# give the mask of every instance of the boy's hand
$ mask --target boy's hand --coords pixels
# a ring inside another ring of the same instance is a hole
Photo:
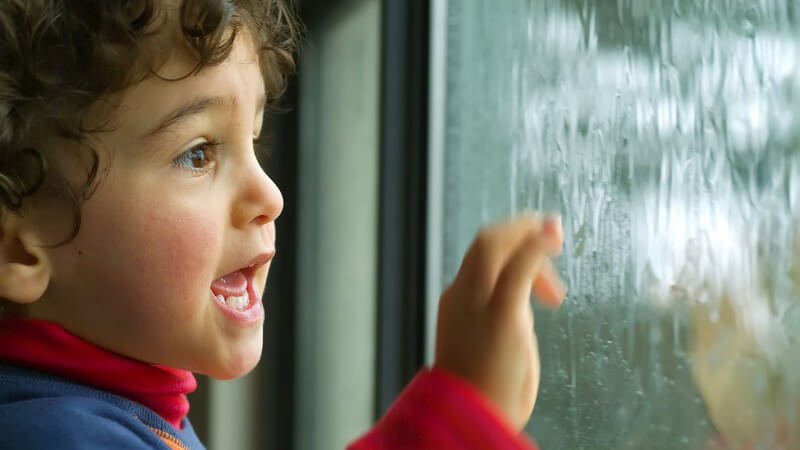
[[[466,379],[504,412],[512,425],[520,429],[526,424],[531,414],[536,400],[540,377],[539,353],[535,335],[533,311],[529,299],[532,290],[543,304],[553,307],[560,306],[566,293],[566,289],[554,269],[551,258],[560,253],[563,241],[560,217],[524,216],[513,221],[487,228],[481,231],[466,254],[455,280],[444,292],[440,301],[437,328],[435,366]]]

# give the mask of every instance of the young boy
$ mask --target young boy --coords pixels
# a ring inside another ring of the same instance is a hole
[[[292,67],[297,28],[289,7],[280,0],[3,0],[0,9],[0,311],[0,448],[115,448],[202,448],[187,419],[187,394],[196,387],[192,371],[227,380],[248,373],[260,359],[264,311],[260,300],[274,253],[275,221],[282,209],[282,195],[256,161],[254,142],[260,135],[264,110],[279,96]],[[351,448],[458,448],[531,449],[534,445],[518,433],[532,412],[539,381],[539,363],[529,298],[531,288],[545,303],[557,307],[566,293],[549,261],[560,251],[562,236],[558,219],[529,216],[483,230],[467,254],[457,277],[441,298],[435,365],[419,374],[384,418]]]

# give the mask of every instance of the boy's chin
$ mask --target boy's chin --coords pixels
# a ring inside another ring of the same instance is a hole
[[[244,376],[253,370],[257,365],[260,360],[262,347],[260,340],[258,344],[253,346],[258,348],[241,349],[239,352],[232,352],[223,356],[225,360],[219,360],[209,365],[200,371],[212,378],[220,380],[228,380]]]
[[[228,380],[238,378],[248,374],[255,368],[260,358],[254,358],[251,363],[242,363],[232,367],[216,368],[203,372],[210,377],[219,380]]]

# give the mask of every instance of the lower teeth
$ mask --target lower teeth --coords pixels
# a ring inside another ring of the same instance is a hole
[[[246,290],[241,296],[231,296],[226,298],[221,295],[216,296],[217,300],[226,304],[230,308],[236,310],[244,310],[249,304],[249,295]]]

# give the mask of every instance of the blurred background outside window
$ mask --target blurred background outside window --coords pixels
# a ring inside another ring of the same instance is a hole
[[[800,333],[795,251],[800,173],[798,163],[798,7],[793,0],[724,1],[656,0],[511,0],[500,2],[453,0],[440,2],[438,32],[440,46],[438,128],[433,146],[441,212],[430,231],[437,291],[456,273],[460,259],[479,225],[525,210],[558,211],[564,218],[566,248],[558,266],[571,291],[561,311],[536,311],[543,372],[540,396],[528,430],[545,449],[702,449],[721,432],[731,444],[749,442],[755,448],[772,448],[785,429],[799,434],[800,364],[796,349]],[[787,448],[798,448],[800,441],[793,439]]]

